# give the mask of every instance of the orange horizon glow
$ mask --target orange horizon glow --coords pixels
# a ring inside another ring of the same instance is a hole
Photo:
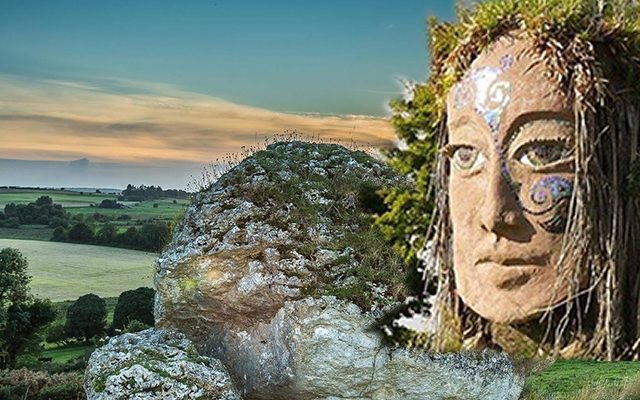
[[[124,94],[78,82],[52,81],[30,81],[7,75],[0,75],[0,158],[63,161],[86,158],[92,161],[149,164],[180,162],[208,163],[229,153],[239,152],[242,146],[256,146],[274,135],[293,130],[308,136],[319,137],[321,141],[338,140],[376,147],[391,147],[395,136],[389,119],[364,116],[330,116],[290,114],[237,104],[213,97],[179,90],[163,85],[131,82],[132,90],[145,84],[143,94]]]

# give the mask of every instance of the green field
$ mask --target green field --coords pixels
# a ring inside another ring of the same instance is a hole
[[[41,297],[48,298],[53,301],[74,300],[84,294],[93,293],[101,297],[116,297],[123,291],[137,288],[142,286],[153,287],[152,277],[156,255],[152,253],[108,247],[28,240],[0,239],[0,248],[10,247],[19,249],[27,258],[29,263],[28,273],[33,277],[30,287],[33,293]]]
[[[77,207],[87,207],[91,204],[98,204],[105,199],[114,199],[118,196],[112,195],[89,193],[83,193],[70,191],[52,190],[12,189],[0,189],[0,209],[3,209],[5,205],[10,203],[21,204],[27,204],[34,201],[41,196],[48,196],[52,198],[55,204],[61,204],[64,208]]]
[[[595,394],[609,393],[613,396],[606,397],[611,400],[616,400],[621,397],[612,395],[619,392],[624,383],[630,380],[640,380],[640,362],[633,361],[613,362],[603,362],[583,360],[558,360],[542,372],[529,378],[525,390],[526,394],[524,398],[533,400],[544,399],[562,400],[585,399],[601,399]],[[640,399],[639,397],[628,397],[627,400]]]
[[[161,220],[171,220],[182,213],[190,203],[190,200],[178,199],[174,205],[172,198],[165,200],[145,201],[136,203],[126,202],[122,202],[127,205],[127,208],[120,209],[109,209],[86,206],[80,207],[66,208],[66,211],[72,214],[78,214],[91,215],[98,213],[117,217],[117,216],[125,214],[130,216],[132,221],[152,219]],[[155,203],[158,206],[154,207]]]
[[[36,190],[26,189],[0,189],[0,212],[3,211],[5,205],[10,203],[21,204],[28,204],[45,195],[53,199],[54,204],[61,204],[70,216],[82,216],[99,231],[105,221],[117,225],[120,233],[131,227],[139,228],[148,223],[167,223],[174,222],[181,217],[190,203],[190,199],[167,199],[136,202],[125,201],[119,202],[126,208],[113,209],[97,207],[103,199],[116,199],[117,196],[86,192],[84,193],[51,189]],[[53,229],[45,225],[21,225],[17,228],[5,227],[0,227],[0,238],[7,239],[36,240],[49,241],[53,235]]]
[[[59,347],[47,349],[42,352],[42,357],[51,357],[53,362],[63,364],[69,361],[74,360],[85,355],[87,352],[91,352],[95,349],[95,345],[74,344],[72,345]]]
[[[23,225],[18,228],[14,228],[0,227],[0,238],[7,239],[38,240],[47,241],[51,239],[54,229],[44,225]]]

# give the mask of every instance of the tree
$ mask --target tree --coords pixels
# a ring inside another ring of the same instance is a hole
[[[141,238],[139,231],[136,227],[130,227],[123,233],[118,235],[118,242],[122,245],[126,247],[131,247],[135,248],[139,245]]]
[[[171,240],[171,225],[164,223],[156,223],[154,224],[147,224],[143,225],[139,232],[141,237],[140,241],[141,249],[149,251],[161,251],[166,244]]]
[[[87,294],[80,297],[68,308],[66,317],[65,330],[68,336],[72,336],[78,338],[83,338],[87,341],[103,333],[105,328],[107,312],[105,300],[94,294]]]
[[[47,196],[40,196],[35,202],[36,205],[42,207],[46,207],[51,208],[53,205],[53,201],[51,197]]]
[[[10,248],[6,248],[0,251],[0,306],[7,307],[12,304],[16,304],[23,303],[28,300],[29,294],[29,290],[28,286],[30,279],[26,272],[28,265],[26,258],[18,250]]]
[[[409,179],[409,184],[404,184],[383,190],[384,200],[388,210],[376,218],[375,222],[385,237],[403,257],[412,270],[416,270],[419,266],[418,252],[424,248],[427,228],[434,205],[434,194],[429,190],[431,178],[434,172],[439,149],[437,136],[439,125],[439,117],[436,108],[439,100],[434,81],[422,84],[405,83],[406,94],[403,98],[392,100],[390,106],[393,111],[392,122],[401,145],[385,152],[388,162],[392,168]]]
[[[5,345],[5,350],[9,355],[11,365],[17,356],[23,353],[27,347],[37,348],[42,339],[40,334],[42,329],[55,320],[56,316],[55,309],[49,299],[39,299],[35,298],[31,300],[23,303],[15,303],[9,306],[6,313],[6,323],[3,330],[2,335]]]
[[[112,244],[116,242],[118,227],[112,223],[106,223],[102,225],[102,226],[96,237],[98,244]]]
[[[67,232],[64,227],[60,226],[59,226],[54,229],[52,236],[52,241],[56,241],[63,242],[67,240]]]
[[[65,344],[68,338],[67,333],[63,324],[57,324],[50,327],[47,332],[46,341],[49,343],[61,344]]]
[[[14,364],[17,356],[29,345],[40,340],[39,334],[42,329],[55,319],[55,310],[50,301],[35,298],[30,294],[28,285],[31,279],[26,272],[28,265],[26,258],[16,249],[6,248],[0,251],[0,343],[8,355],[9,367]]]
[[[149,326],[154,326],[153,304],[154,302],[155,290],[145,287],[141,287],[137,289],[122,292],[119,297],[114,312],[112,329],[122,329],[129,325],[134,320]]]
[[[123,205],[117,202],[117,200],[113,199],[105,199],[97,206],[100,208],[114,209],[118,209],[123,208]]]
[[[89,243],[89,242],[93,241],[95,233],[93,227],[83,222],[78,222],[69,230],[68,235],[68,239],[73,242]]]

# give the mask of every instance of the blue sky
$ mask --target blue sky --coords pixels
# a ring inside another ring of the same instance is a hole
[[[0,19],[0,72],[53,79],[93,81],[102,78],[115,78],[171,84],[185,90],[206,94],[234,102],[278,111],[384,115],[386,102],[399,90],[398,76],[420,81],[426,76],[427,58],[425,35],[425,17],[433,14],[442,19],[453,19],[453,1],[420,0],[272,1],[247,0],[177,1],[61,1],[2,1]]]
[[[387,107],[389,100],[403,95],[400,79],[423,81],[427,75],[426,17],[433,15],[444,21],[453,19],[454,0],[368,0],[320,1],[282,0],[142,1],[0,0],[0,160],[4,160],[0,185],[123,186],[129,183],[184,187],[190,175],[196,175],[202,166],[287,130],[296,130],[307,136],[350,141],[374,148],[393,146],[395,136]],[[77,159],[89,159],[86,173],[57,174],[55,183],[41,173],[43,162],[56,167]],[[174,171],[170,181],[166,170]]]

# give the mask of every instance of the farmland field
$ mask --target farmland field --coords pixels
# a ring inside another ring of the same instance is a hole
[[[116,297],[123,291],[137,288],[142,286],[153,287],[152,277],[156,254],[131,250],[99,246],[27,240],[0,239],[0,248],[11,247],[20,250],[29,262],[28,272],[33,278],[30,286],[33,293],[41,297],[48,298],[53,301],[74,300],[84,294],[93,293],[102,297]]]
[[[125,208],[101,208],[97,206],[105,199],[115,200],[118,196],[87,192],[82,193],[68,190],[0,188],[0,213],[4,210],[5,205],[10,203],[23,204],[34,202],[41,196],[50,196],[54,203],[62,205],[69,217],[82,217],[92,225],[97,232],[106,221],[116,225],[120,234],[131,227],[139,228],[148,223],[171,223],[179,219],[190,203],[190,199],[177,199],[169,198],[160,200],[132,201],[118,201]],[[53,235],[53,229],[46,225],[21,225],[17,227],[0,226],[0,238],[5,239],[38,240],[49,241]]]
[[[44,350],[41,357],[51,357],[53,362],[63,364],[82,356],[89,352],[93,351],[96,345],[77,344],[73,344],[73,345],[51,348]]]
[[[54,229],[44,225],[23,225],[18,228],[12,228],[0,227],[0,238],[5,239],[39,240],[49,241],[52,235]]]
[[[70,191],[52,190],[48,190],[44,189],[40,190],[32,189],[0,189],[0,209],[3,209],[5,205],[10,203],[21,204],[27,204],[34,201],[41,196],[50,196],[55,204],[61,204],[64,208],[79,207],[89,207],[90,204],[98,204],[105,199],[116,199],[118,196],[112,195],[89,193],[83,193]]]
[[[135,203],[136,202],[121,202],[127,205],[127,208],[119,209],[109,209],[86,206],[79,207],[67,208],[66,211],[72,214],[79,214],[90,215],[97,213],[113,216],[117,216],[125,214],[130,216],[134,220],[156,219],[161,220],[172,220],[176,215],[180,215],[191,202],[188,200],[178,199],[174,205],[172,198],[167,200],[152,200]]]

